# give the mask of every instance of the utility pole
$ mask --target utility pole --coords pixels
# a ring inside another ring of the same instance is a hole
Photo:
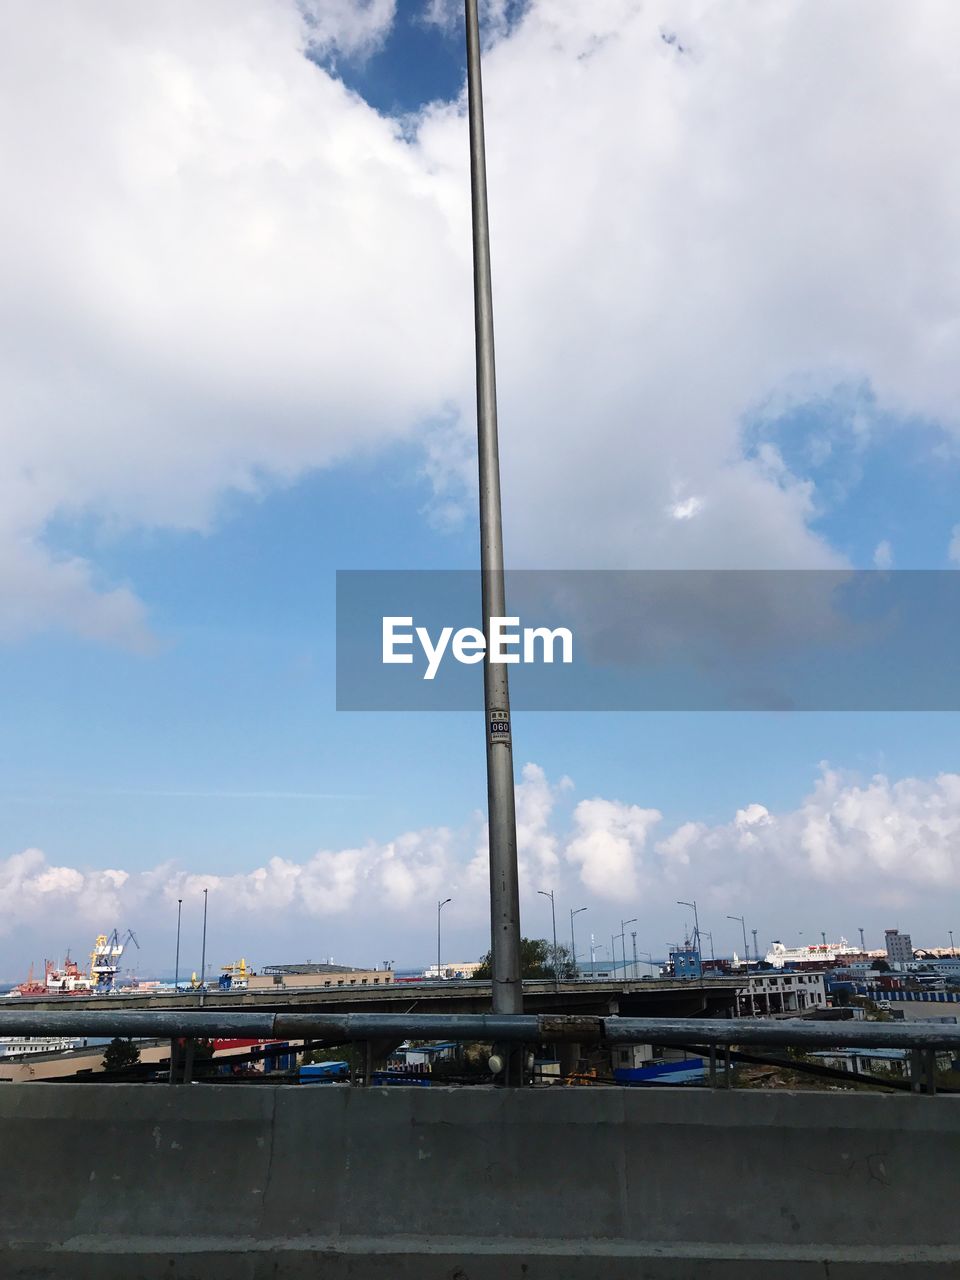
[[[573,968],[573,976],[575,979],[578,975],[578,971],[576,955],[575,932],[574,926],[575,916],[587,910],[586,906],[579,908],[570,910],[571,946],[571,957]],[[591,944],[591,962],[593,960]]]
[[[175,973],[175,992],[179,992],[179,965],[180,947],[181,927],[182,897],[178,901],[177,933],[176,944]]]
[[[539,895],[548,897],[551,902],[553,942],[553,962],[555,989],[559,991],[559,959],[556,929],[555,902],[554,890],[549,891],[537,891]]]
[[[479,479],[480,541],[483,634],[489,639],[491,617],[506,617],[497,418],[490,239],[487,197],[478,0],[465,0],[474,282]],[[513,759],[507,665],[490,663],[488,643],[484,664],[484,685],[491,909],[492,1005],[494,1014],[520,1014],[523,1008],[520,948],[520,917]],[[520,1084],[522,1052],[506,1052],[506,1082]]]
[[[638,960],[636,938],[637,940],[637,931],[631,931],[632,944],[633,962],[632,976],[636,980],[638,976]]]

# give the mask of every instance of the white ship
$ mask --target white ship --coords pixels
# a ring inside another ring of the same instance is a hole
[[[87,1042],[78,1039],[52,1036],[20,1036],[0,1038],[0,1059],[21,1058],[32,1054],[67,1051],[80,1047]]]
[[[765,958],[766,963],[780,970],[787,964],[798,964],[818,962],[832,962],[842,957],[860,954],[860,948],[850,945],[847,939],[842,937],[838,943],[813,944],[805,946],[789,948],[779,941],[774,941]]]

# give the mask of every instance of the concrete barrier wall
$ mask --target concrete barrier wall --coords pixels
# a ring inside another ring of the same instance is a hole
[[[0,1086],[0,1275],[6,1278],[236,1280],[367,1277],[385,1280],[589,1280],[748,1280],[752,1277],[943,1277],[960,1275],[960,1099],[855,1094],[563,1089],[526,1091],[264,1086],[16,1085]]]

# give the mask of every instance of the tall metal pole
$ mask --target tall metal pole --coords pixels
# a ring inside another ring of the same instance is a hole
[[[754,961],[759,963],[759,958],[757,942],[757,929],[753,929],[752,932],[754,948]]]
[[[859,931],[861,944],[861,954],[864,954],[866,950],[865,946],[864,931],[864,927],[859,927]]]
[[[182,897],[178,902],[177,936],[176,941],[175,976],[175,992],[179,992],[179,967],[180,947],[181,929]]]
[[[205,990],[205,963],[206,943],[207,921],[207,910],[208,890],[206,887],[203,891],[204,901],[203,918],[202,941],[201,980],[201,990]]]
[[[626,925],[638,922],[636,917],[626,921],[621,920],[621,934],[619,935],[621,942],[621,948],[623,959],[623,975],[625,981],[628,975],[627,970],[627,964],[625,943],[626,929]]]
[[[555,904],[555,899],[554,890],[549,891],[537,891],[539,895],[548,897],[551,902],[552,923],[553,937],[553,968],[554,972],[555,988],[559,990],[559,959],[556,929]]]
[[[695,900],[689,901],[677,900],[678,905],[685,905],[689,906],[694,910],[695,922],[695,935],[697,956],[702,968],[702,960],[700,936],[697,905]]]
[[[740,922],[742,927],[744,950],[744,960],[745,964],[749,964],[749,949],[746,936],[745,921],[743,916],[738,916],[728,915],[727,918],[731,920]]]
[[[480,542],[483,633],[489,638],[491,617],[506,617],[496,396],[490,241],[487,200],[478,4],[477,0],[465,0],[474,280],[479,477]],[[484,674],[491,910],[492,1004],[494,1013],[521,1013],[523,1006],[520,947],[520,915],[513,760],[507,666],[490,662],[488,645]]]
[[[442,908],[453,900],[450,897],[445,900],[438,901],[437,916],[437,977],[438,981],[442,978],[441,959],[441,916]]]
[[[574,926],[575,916],[587,910],[586,906],[579,908],[570,910],[571,946],[571,957],[573,969],[573,977],[576,978],[578,974],[575,939],[575,931]]]
[[[633,964],[632,975],[635,980],[638,976],[638,959],[636,939],[637,935],[637,931],[631,931],[633,958]]]
[[[953,935],[953,930],[948,930],[949,934],[951,946],[951,955],[955,954],[954,940]]]

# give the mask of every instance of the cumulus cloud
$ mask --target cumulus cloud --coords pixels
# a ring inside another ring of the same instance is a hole
[[[532,0],[526,7],[492,2],[488,16],[497,35],[485,63],[507,544],[514,564],[589,566],[826,566],[840,559],[811,528],[819,495],[777,457],[770,408],[869,385],[878,411],[957,425],[956,278],[938,268],[960,252],[955,208],[960,162],[927,126],[960,112],[960,88],[949,56],[960,35],[960,10],[949,0],[855,0],[844,6],[657,1]],[[217,0],[133,10],[121,0],[84,7],[59,1],[0,14],[6,190],[0,220],[3,475],[0,493],[0,633],[58,625],[142,645],[146,620],[129,584],[106,581],[70,549],[73,519],[116,537],[135,526],[208,530],[227,491],[255,492],[442,423],[425,465],[438,487],[438,523],[449,526],[471,494],[473,396],[466,129],[461,102],[432,104],[415,122],[384,119],[306,52],[361,54],[384,39],[394,14],[393,0]],[[761,448],[747,443],[745,420],[766,414]],[[423,12],[441,22],[449,7],[432,1]]]
[[[540,888],[554,888],[559,904],[588,905],[590,929],[610,913],[637,913],[643,930],[657,939],[675,913],[677,898],[697,898],[703,923],[748,910],[767,918],[771,928],[802,923],[810,910],[842,923],[893,906],[908,908],[916,924],[937,923],[939,901],[960,889],[960,773],[892,779],[880,774],[865,781],[824,766],[804,800],[794,808],[778,812],[753,799],[723,822],[683,821],[664,833],[660,810],[597,795],[566,807],[576,789],[568,778],[552,783],[539,765],[527,764],[518,787],[518,832],[525,921],[540,921],[535,895]],[[386,841],[318,851],[303,861],[277,855],[261,866],[227,875],[186,872],[170,862],[147,871],[80,868],[54,862],[36,848],[0,858],[0,891],[6,904],[0,934],[26,931],[47,946],[51,919],[96,932],[115,924],[132,925],[149,946],[149,923],[175,919],[177,899],[197,903],[208,888],[221,932],[240,941],[254,929],[267,930],[273,948],[309,934],[314,924],[355,946],[356,931],[402,937],[421,954],[435,926],[435,901],[453,896],[449,920],[477,939],[476,951],[483,951],[488,903],[486,828],[475,813],[459,828],[423,828]]]
[[[615,901],[637,893],[641,883],[641,861],[650,830],[661,818],[659,811],[595,797],[577,804],[573,815],[575,834],[567,844],[566,855],[569,862],[579,867],[581,883],[599,897]]]

